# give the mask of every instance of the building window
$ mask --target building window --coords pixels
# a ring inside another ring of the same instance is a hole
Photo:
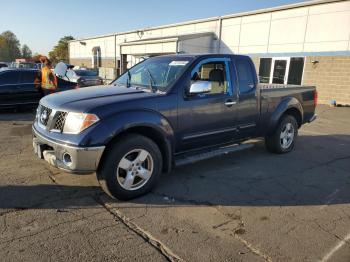
[[[305,61],[304,57],[276,57],[272,58],[260,58],[259,75],[259,83],[282,84],[286,84],[301,85],[302,81],[304,62]]]
[[[303,72],[304,64],[304,58],[302,57],[294,57],[290,59],[290,62],[288,76],[288,84],[301,85]]]
[[[271,66],[272,60],[271,58],[262,58],[260,59],[259,74],[259,79],[260,83],[269,83],[270,79]]]
[[[101,67],[101,51],[100,47],[94,47],[92,50],[92,67],[95,68]]]

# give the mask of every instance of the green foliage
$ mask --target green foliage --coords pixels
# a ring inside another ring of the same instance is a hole
[[[0,35],[0,61],[10,62],[15,60],[17,58],[21,58],[20,43],[15,34],[10,31],[6,31],[1,34]]]
[[[26,58],[27,59],[32,58],[32,52],[30,48],[25,44],[22,46],[21,54],[22,52],[22,58]]]
[[[53,49],[53,50],[49,52],[49,58],[53,63],[57,63],[61,61],[68,63],[69,62],[68,45],[68,41],[73,40],[75,39],[71,36],[65,36],[61,38],[58,43]]]

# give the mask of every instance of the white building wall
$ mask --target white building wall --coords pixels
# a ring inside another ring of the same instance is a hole
[[[305,52],[325,52],[350,51],[349,47],[350,41],[350,1],[330,3],[306,7],[301,7],[288,10],[277,11],[268,13],[245,16],[241,18],[232,18],[224,19],[222,23],[222,32],[223,52],[230,52],[248,54],[263,54]]]
[[[93,39],[77,41],[71,42],[69,48],[70,46],[70,58],[76,58],[83,59],[88,58],[92,59],[92,49],[97,46],[99,46],[101,50],[101,54],[102,58],[109,58],[113,59],[115,53],[114,36],[111,36],[107,37]],[[86,44],[80,44],[82,43],[80,42],[84,43]]]
[[[221,38],[221,53],[238,53],[255,55],[268,54],[306,53],[350,51],[350,1],[342,1],[301,7],[258,14],[246,15],[239,17],[223,17],[221,23],[222,23]],[[83,40],[70,42],[70,58],[92,58],[92,48],[100,45],[102,58],[113,58],[120,59],[120,44],[131,41],[160,37],[165,37],[207,32],[214,32],[219,38],[220,34],[220,18],[216,20],[196,22],[185,24],[179,24],[167,27],[150,29],[145,29],[141,31]],[[87,45],[81,45],[80,41],[85,42]],[[164,49],[163,45],[158,47]]]

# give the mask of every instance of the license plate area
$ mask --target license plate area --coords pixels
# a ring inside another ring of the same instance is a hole
[[[54,149],[49,146],[44,144],[42,144],[35,139],[33,141],[33,146],[34,152],[40,159],[44,159],[43,152],[46,150],[50,150]]]

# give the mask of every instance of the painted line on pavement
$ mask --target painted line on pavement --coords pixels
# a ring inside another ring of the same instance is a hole
[[[346,237],[338,242],[337,245],[334,246],[321,260],[321,262],[324,262],[329,261],[330,258],[341,248],[346,244],[350,244],[348,242],[350,239],[350,232]]]

